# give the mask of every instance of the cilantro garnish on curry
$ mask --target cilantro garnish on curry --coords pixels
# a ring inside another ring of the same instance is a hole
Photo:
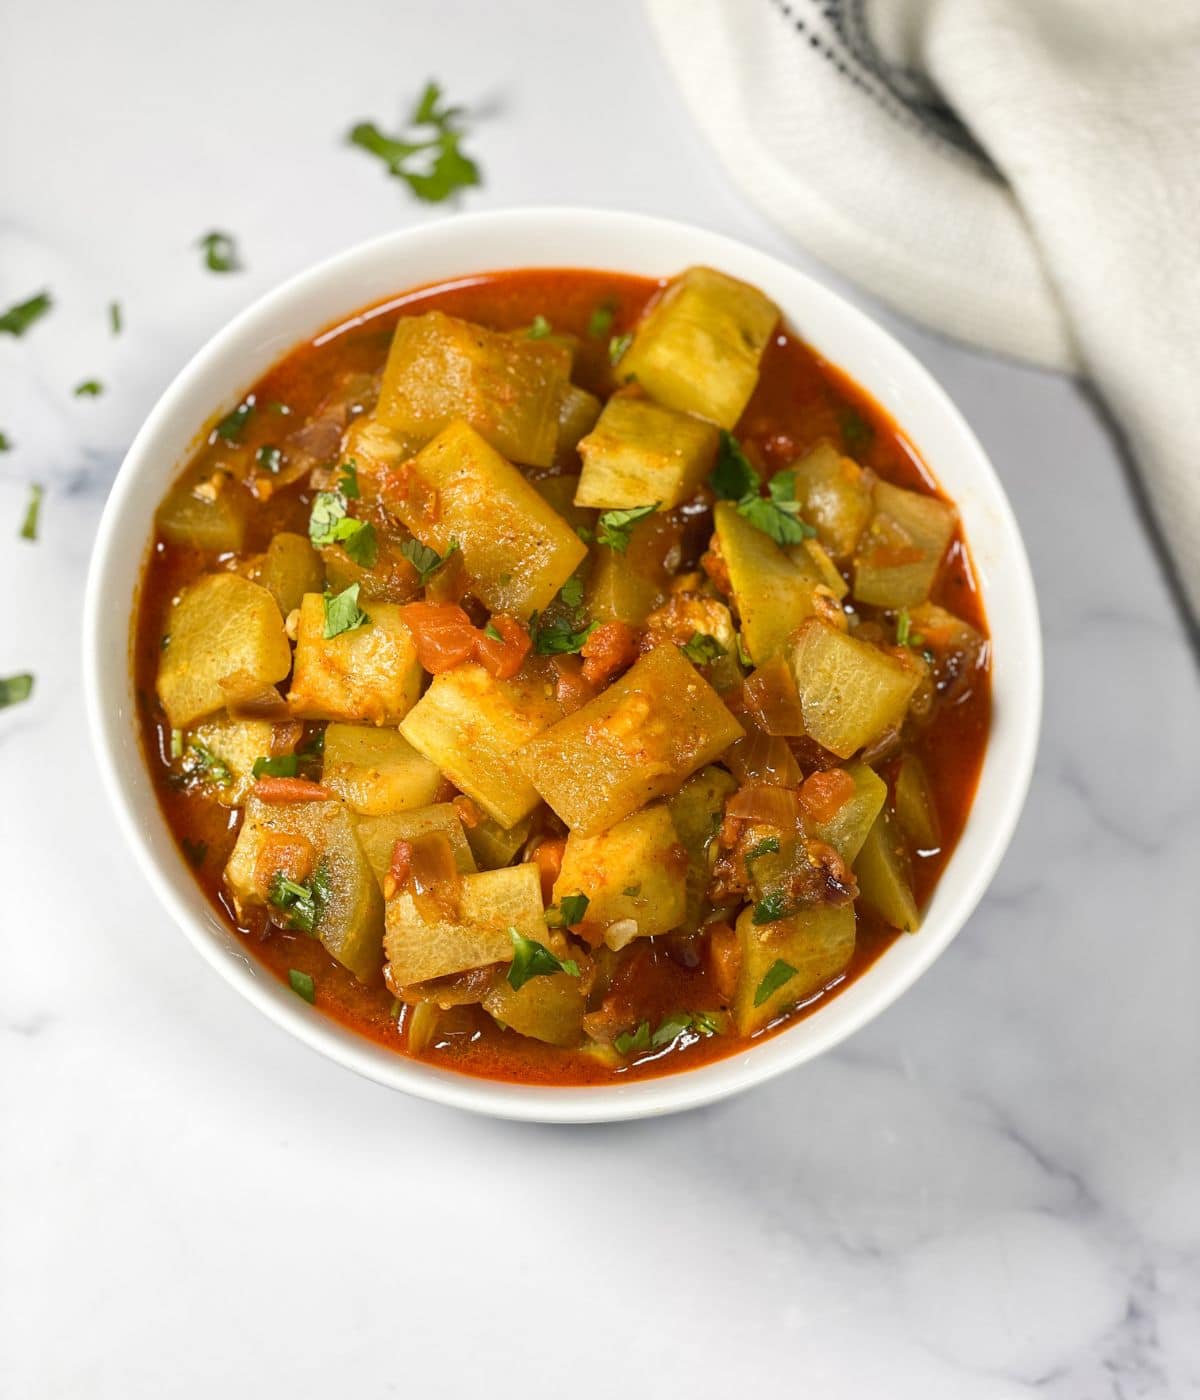
[[[905,931],[913,932],[970,806],[989,726],[988,639],[956,513],[936,491],[901,432],[863,393],[798,341],[760,290],[704,267],[662,284],[612,274],[539,270],[488,275],[369,309],[293,353],[224,413],[160,507],[137,619],[137,670],[146,748],[162,807],[194,874],[258,959],[307,1003],[397,1051],[477,1075],[575,1084],[680,1069],[732,1052],[834,995]],[[434,96],[423,110],[437,159],[457,160],[453,116]],[[401,143],[363,131],[356,138],[410,180]]]

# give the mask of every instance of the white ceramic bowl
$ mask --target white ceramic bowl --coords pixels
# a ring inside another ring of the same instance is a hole
[[[534,208],[456,217],[369,241],[298,276],[242,313],[193,358],[158,402],[128,452],[103,514],[91,565],[84,620],[84,670],[92,738],[122,830],[154,889],[197,949],[243,996],[310,1047],[380,1083],[451,1105],[512,1118],[561,1122],[613,1120],[665,1113],[711,1102],[801,1064],[840,1042],[896,999],[943,951],[974,909],[1007,847],[1026,793],[1036,750],[1041,701],[1041,649],[1035,596],[1025,550],[1008,502],[978,441],[943,391],[906,350],[858,310],[800,272],[743,244],[682,224],[609,211]],[[789,324],[825,358],[844,370],[896,418],[961,512],[991,631],[994,661],[992,731],[971,816],[915,936],[901,937],[865,974],[813,1014],[750,1049],[696,1069],[653,1079],[578,1088],[526,1086],[472,1078],[392,1054],[320,1015],[259,967],[213,912],[180,855],[161,817],[139,745],[130,663],[131,621],[156,506],[215,412],[230,409],[259,377],[293,347],[358,309],[414,287],[483,271],[544,266],[608,270],[661,277],[695,263],[710,264],[760,287],[779,303]]]

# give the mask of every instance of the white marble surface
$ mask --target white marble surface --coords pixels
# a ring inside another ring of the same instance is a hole
[[[0,463],[0,674],[35,669],[36,699],[0,715],[0,967],[0,1395],[18,1397],[386,1396],[743,1395],[756,1390],[893,1400],[1099,1400],[1200,1395],[1200,827],[1196,673],[1115,452],[1078,387],[970,354],[883,315],[964,408],[1001,471],[1026,534],[1040,588],[1049,668],[1043,748],[1024,822],[990,894],[949,953],[902,1002],[837,1053],[738,1100],[670,1121],[558,1131],[477,1120],[399,1097],[323,1062],[265,1022],[204,967],[153,901],[114,834],[88,750],[80,700],[77,622],[92,532],[124,446],[166,381],[227,316],[289,273],[362,237],[430,216],[338,137],[356,117],[389,119],[429,73],[485,112],[472,139],[488,181],[466,206],[591,201],[684,217],[786,253],[717,172],[660,70],[636,4],[513,3],[163,4],[9,0],[0,13],[0,304],[50,286],[58,309],[24,341],[0,338],[0,425],[16,446]],[[192,242],[213,225],[238,234],[249,269],[224,279],[203,272]],[[15,540],[28,480],[48,485],[39,544]],[[72,385],[94,375],[109,386],[100,400],[72,399]],[[104,308],[121,299],[127,332],[110,338]]]

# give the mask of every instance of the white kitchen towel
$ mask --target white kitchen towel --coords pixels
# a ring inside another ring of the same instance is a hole
[[[990,349],[1089,376],[1127,437],[1193,612],[1200,613],[1200,0],[647,0],[653,28],[693,115],[747,195],[804,247],[898,309],[953,336]]]

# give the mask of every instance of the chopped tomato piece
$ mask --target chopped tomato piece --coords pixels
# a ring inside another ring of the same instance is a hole
[[[572,713],[593,698],[596,692],[595,688],[583,675],[582,664],[577,656],[568,654],[553,657],[553,665],[557,674],[556,687],[556,700],[563,709],[564,715]]]
[[[335,799],[337,795],[322,784],[305,779],[288,777],[264,777],[256,780],[251,793],[262,801],[273,804],[282,804]]]
[[[812,773],[800,787],[800,801],[805,815],[815,824],[823,824],[833,819],[844,804],[855,794],[854,779],[842,768],[832,768]]]
[[[488,629],[476,634],[475,653],[477,659],[496,679],[506,679],[516,675],[532,647],[532,640],[527,630],[512,616],[502,613],[492,614],[488,627],[500,634],[500,640],[488,635]]]
[[[405,605],[400,610],[400,616],[413,634],[419,662],[426,671],[436,675],[451,669],[474,656],[477,634],[466,612],[458,604],[419,602]]]
[[[565,839],[560,837],[548,837],[539,842],[533,853],[533,861],[537,866],[542,886],[543,903],[549,906],[553,901],[553,887],[560,871],[565,847]]]
[[[638,658],[637,634],[634,628],[622,621],[616,620],[601,624],[583,644],[581,651],[584,661],[582,671],[583,679],[596,686],[603,686],[618,673],[631,665]]]

